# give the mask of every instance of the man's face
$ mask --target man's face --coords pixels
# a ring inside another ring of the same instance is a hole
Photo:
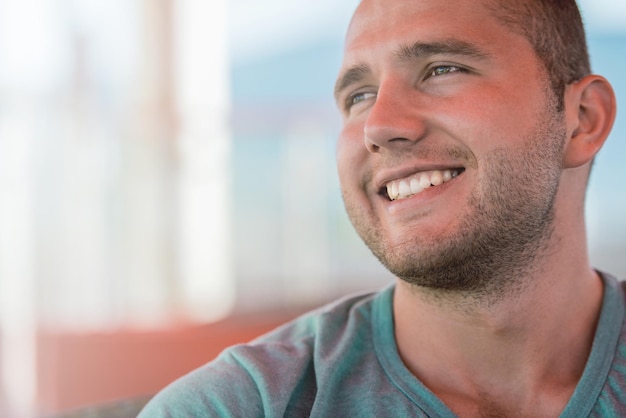
[[[344,61],[337,85],[337,101],[344,118],[344,125],[338,143],[338,167],[343,196],[348,213],[357,231],[376,256],[398,277],[423,286],[453,290],[479,291],[500,286],[491,277],[521,273],[539,257],[551,235],[554,211],[553,206],[561,172],[561,154],[565,133],[562,115],[556,111],[556,100],[549,90],[545,72],[528,41],[496,20],[475,0],[363,0],[348,31]]]

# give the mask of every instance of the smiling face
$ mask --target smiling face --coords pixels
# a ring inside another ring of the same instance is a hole
[[[364,0],[355,14],[348,33],[343,66],[337,84],[336,97],[345,122],[338,143],[338,167],[344,202],[353,225],[372,251],[391,272],[408,282],[431,288],[472,292],[491,292],[514,283],[496,278],[518,276],[535,266],[552,239],[555,198],[559,184],[565,129],[563,116],[550,89],[547,74],[527,40],[504,26],[474,0],[413,0]]]

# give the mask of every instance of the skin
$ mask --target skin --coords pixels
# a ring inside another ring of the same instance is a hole
[[[459,416],[559,416],[580,378],[589,353],[602,297],[602,283],[588,262],[583,208],[590,163],[608,135],[615,116],[615,99],[609,83],[593,74],[565,88],[565,111],[558,111],[544,68],[526,39],[501,25],[476,0],[363,0],[355,14],[347,35],[344,60],[335,95],[345,123],[338,142],[338,168],[345,205],[353,224],[373,253],[399,278],[393,301],[398,350],[407,367]],[[387,182],[432,169],[459,169],[463,173],[449,182],[405,199],[390,202],[383,189]]]

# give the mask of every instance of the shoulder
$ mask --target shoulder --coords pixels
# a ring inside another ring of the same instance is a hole
[[[601,273],[605,286],[603,306],[597,325],[596,334],[586,369],[582,379],[586,389],[600,386],[599,395],[589,396],[596,401],[590,416],[623,416],[626,412],[626,324],[624,320],[626,313],[626,283],[606,273]]]
[[[225,350],[213,361],[174,382],[156,396],[145,408],[142,417],[204,416],[209,413],[213,416],[266,416],[274,414],[282,416],[291,408],[305,407],[313,402],[319,380],[344,356],[363,345],[354,340],[370,340],[372,305],[379,293],[363,293],[343,298],[306,314],[246,344],[236,345]]]
[[[370,292],[350,295],[337,300],[322,307],[309,312],[252,341],[249,345],[254,346],[266,344],[275,344],[298,345],[303,340],[316,340],[322,338],[327,338],[333,335],[339,336],[345,335],[347,325],[356,326],[357,329],[370,323],[374,301],[381,293],[389,291],[388,289],[383,291],[374,293]]]

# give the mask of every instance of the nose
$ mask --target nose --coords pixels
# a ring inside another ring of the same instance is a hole
[[[418,142],[425,135],[426,129],[423,112],[420,111],[420,104],[415,92],[408,86],[399,85],[393,86],[388,84],[379,88],[375,102],[372,106],[367,117],[364,128],[364,142],[368,152],[377,153],[387,150],[402,150]]]

